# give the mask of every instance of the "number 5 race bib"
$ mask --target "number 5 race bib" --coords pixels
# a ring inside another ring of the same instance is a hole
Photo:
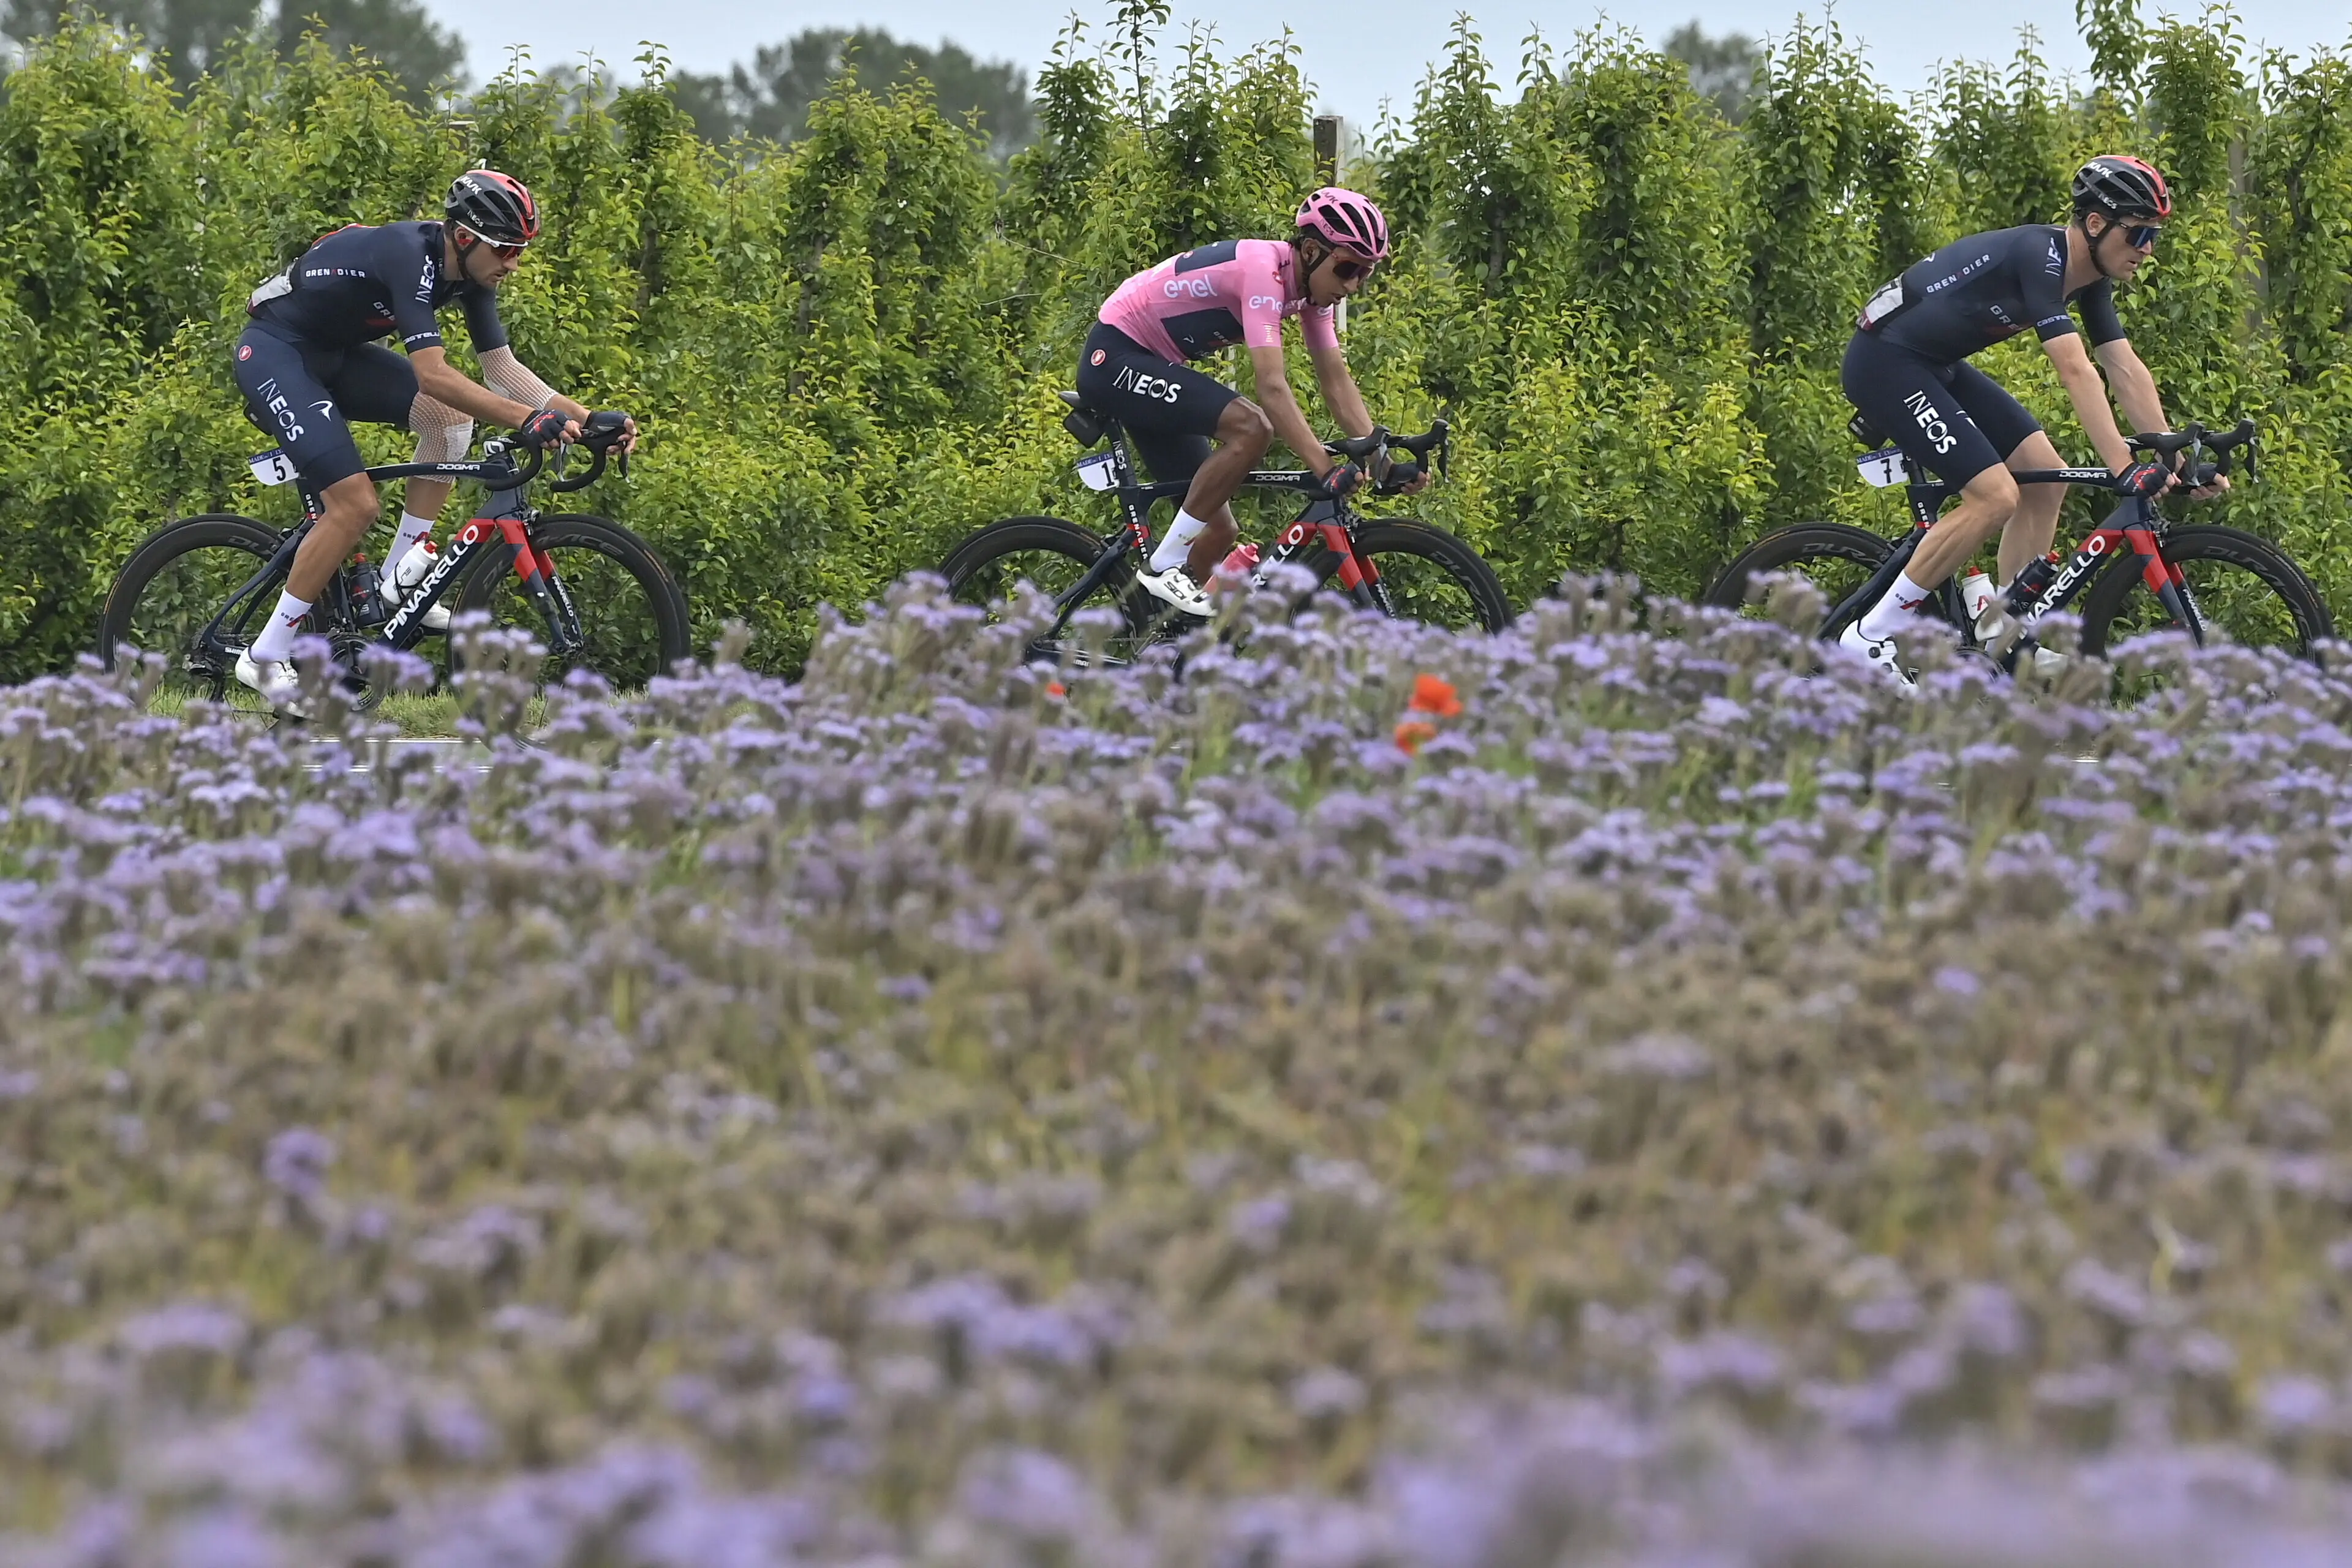
[[[273,449],[248,459],[248,466],[256,479],[264,486],[276,486],[292,481],[296,477],[296,470],[283,449]]]

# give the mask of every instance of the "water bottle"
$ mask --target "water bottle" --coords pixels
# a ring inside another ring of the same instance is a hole
[[[354,556],[348,569],[348,582],[355,617],[365,625],[385,618],[381,597],[382,580],[378,567],[364,554]]]
[[[436,563],[438,551],[430,536],[417,540],[394,565],[391,580],[385,586],[385,598],[395,604],[404,599],[429,574]]]
[[[2058,551],[2053,550],[2045,555],[2030,562],[2020,573],[2008,590],[2003,607],[2011,616],[2022,619],[2037,601],[2057,574],[2063,558]]]
[[[1960,582],[1960,595],[1966,618],[1975,629],[1979,642],[1986,640],[1990,632],[1988,613],[1999,601],[2000,595],[1989,574],[1980,570],[1970,570]]]

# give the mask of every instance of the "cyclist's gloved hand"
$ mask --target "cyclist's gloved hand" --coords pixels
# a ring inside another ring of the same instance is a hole
[[[567,416],[551,408],[537,410],[518,428],[518,435],[522,443],[533,448],[543,448],[562,441],[570,421]]]
[[[1334,499],[1343,499],[1351,494],[1360,486],[1363,479],[1362,470],[1352,462],[1341,462],[1336,464],[1322,476],[1322,483],[1327,493]]]
[[[2144,460],[2134,464],[2117,476],[2116,488],[2124,495],[2152,499],[2163,493],[2173,479],[2172,470],[2165,464],[2151,460]]]

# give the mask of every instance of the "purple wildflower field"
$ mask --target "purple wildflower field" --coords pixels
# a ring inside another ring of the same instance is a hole
[[[2041,1568],[2341,1563],[2351,1546],[2352,1017],[2342,1009],[2352,897],[2352,673],[2155,639],[2126,654],[2160,679],[2137,707],[2111,705],[2104,666],[2030,689],[1945,658],[1912,700],[1769,620],[1638,604],[1625,583],[1580,585],[1491,639],[1248,603],[1249,637],[1112,671],[1024,666],[1033,602],[990,621],[914,578],[856,625],[831,616],[797,686],[717,661],[627,700],[567,687],[534,747],[515,742],[530,653],[476,630],[463,700],[491,762],[438,772],[337,710],[325,745],[203,710],[151,717],[140,671],[46,679],[0,694],[0,1554],[16,1565],[467,1565],[1351,1568]]]

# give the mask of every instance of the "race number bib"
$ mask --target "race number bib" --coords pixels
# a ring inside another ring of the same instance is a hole
[[[1904,457],[1899,447],[1890,447],[1861,456],[1857,460],[1858,470],[1865,482],[1875,488],[1886,488],[1905,482],[1907,476]]]
[[[297,477],[294,467],[282,448],[275,448],[248,459],[249,468],[257,481],[266,486],[275,486],[291,482]]]
[[[1903,309],[1906,301],[1902,281],[1899,278],[1883,288],[1865,304],[1857,320],[1857,325],[1865,330],[1874,330]]]
[[[1116,476],[1113,469],[1114,453],[1106,452],[1084,458],[1074,466],[1085,487],[1097,491],[1108,491],[1116,488]]]

